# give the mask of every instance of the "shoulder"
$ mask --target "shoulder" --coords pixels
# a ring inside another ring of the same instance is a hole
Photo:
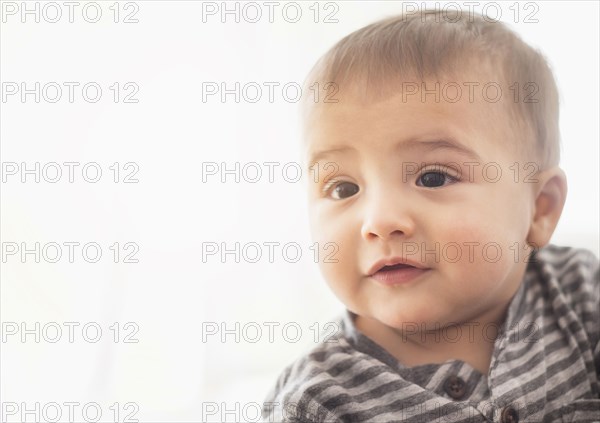
[[[336,398],[348,391],[342,387],[358,382],[361,373],[377,367],[384,367],[384,364],[372,357],[356,349],[346,336],[344,324],[340,319],[340,329],[338,333],[317,345],[285,368],[268,394],[263,404],[262,419],[266,422],[332,422],[339,421],[333,411]]]
[[[562,247],[550,245],[539,250],[536,254],[533,260],[537,265],[540,270],[543,279],[556,281],[559,289],[565,296],[572,303],[578,300],[598,300],[600,283],[599,264],[598,258],[589,250],[570,247]]]
[[[539,250],[533,260],[543,282],[545,282],[552,295],[554,306],[570,309],[575,313],[595,343],[600,335],[600,284],[599,261],[591,251],[578,248],[550,245]]]

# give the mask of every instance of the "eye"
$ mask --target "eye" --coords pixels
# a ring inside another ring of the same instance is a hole
[[[417,180],[417,185],[426,187],[430,188],[434,188],[443,186],[449,183],[456,182],[456,179],[444,172],[440,171],[427,171],[422,173]]]
[[[355,184],[350,182],[344,181],[339,181],[333,180],[326,184],[323,191],[334,199],[339,200],[344,199],[350,197],[355,194],[359,191],[359,187]]]

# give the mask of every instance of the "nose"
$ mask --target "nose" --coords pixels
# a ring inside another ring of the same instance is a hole
[[[415,229],[414,210],[407,198],[401,198],[397,193],[389,192],[385,192],[373,193],[365,198],[365,205],[362,225],[361,230],[361,235],[365,240],[370,241],[378,238],[387,241],[397,237],[404,239],[411,237]]]

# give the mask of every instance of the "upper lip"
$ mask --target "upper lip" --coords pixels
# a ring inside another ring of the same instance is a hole
[[[399,264],[403,264],[415,267],[421,269],[428,269],[421,264],[411,260],[401,257],[391,257],[389,258],[381,259],[373,264],[368,271],[368,275],[371,276],[383,268],[387,266],[391,266]]]

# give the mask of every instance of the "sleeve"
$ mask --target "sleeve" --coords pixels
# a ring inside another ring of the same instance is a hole
[[[296,422],[295,416],[284,413],[283,405],[283,389],[290,376],[291,370],[291,366],[287,366],[278,378],[275,384],[266,396],[263,406],[261,416],[261,421],[270,423],[279,422]]]
[[[594,363],[596,370],[597,380],[600,382],[600,312],[600,264],[596,258],[592,272],[592,283],[595,301],[596,316],[594,317],[598,336],[595,341],[595,345],[593,348]],[[599,387],[598,398],[600,398],[600,385]]]
[[[600,399],[600,263],[594,254],[587,250],[578,250],[579,262],[577,268],[567,272],[567,274],[576,274],[575,279],[579,280],[577,288],[571,299],[572,305],[579,315],[588,337],[593,356],[593,364],[595,368],[596,376],[596,391]]]
[[[287,367],[278,378],[274,386],[269,392],[263,404],[261,415],[261,422],[268,423],[338,423],[341,421],[327,409],[317,402],[309,392],[311,392],[311,384],[306,382],[302,376],[298,371],[296,364]]]
[[[560,290],[566,304],[572,311],[585,333],[583,335],[588,346],[583,352],[586,356],[586,363],[594,396],[600,396],[600,278],[599,261],[593,252],[585,249],[566,247],[558,247],[553,245],[540,250],[543,255],[545,263],[549,266],[548,270],[550,274],[557,278]]]
[[[579,307],[579,311],[590,340],[593,353],[593,359],[598,382],[600,379],[600,263],[593,253],[586,250],[582,250],[583,258],[583,269],[581,273],[585,280],[582,285],[582,293],[577,302]]]

